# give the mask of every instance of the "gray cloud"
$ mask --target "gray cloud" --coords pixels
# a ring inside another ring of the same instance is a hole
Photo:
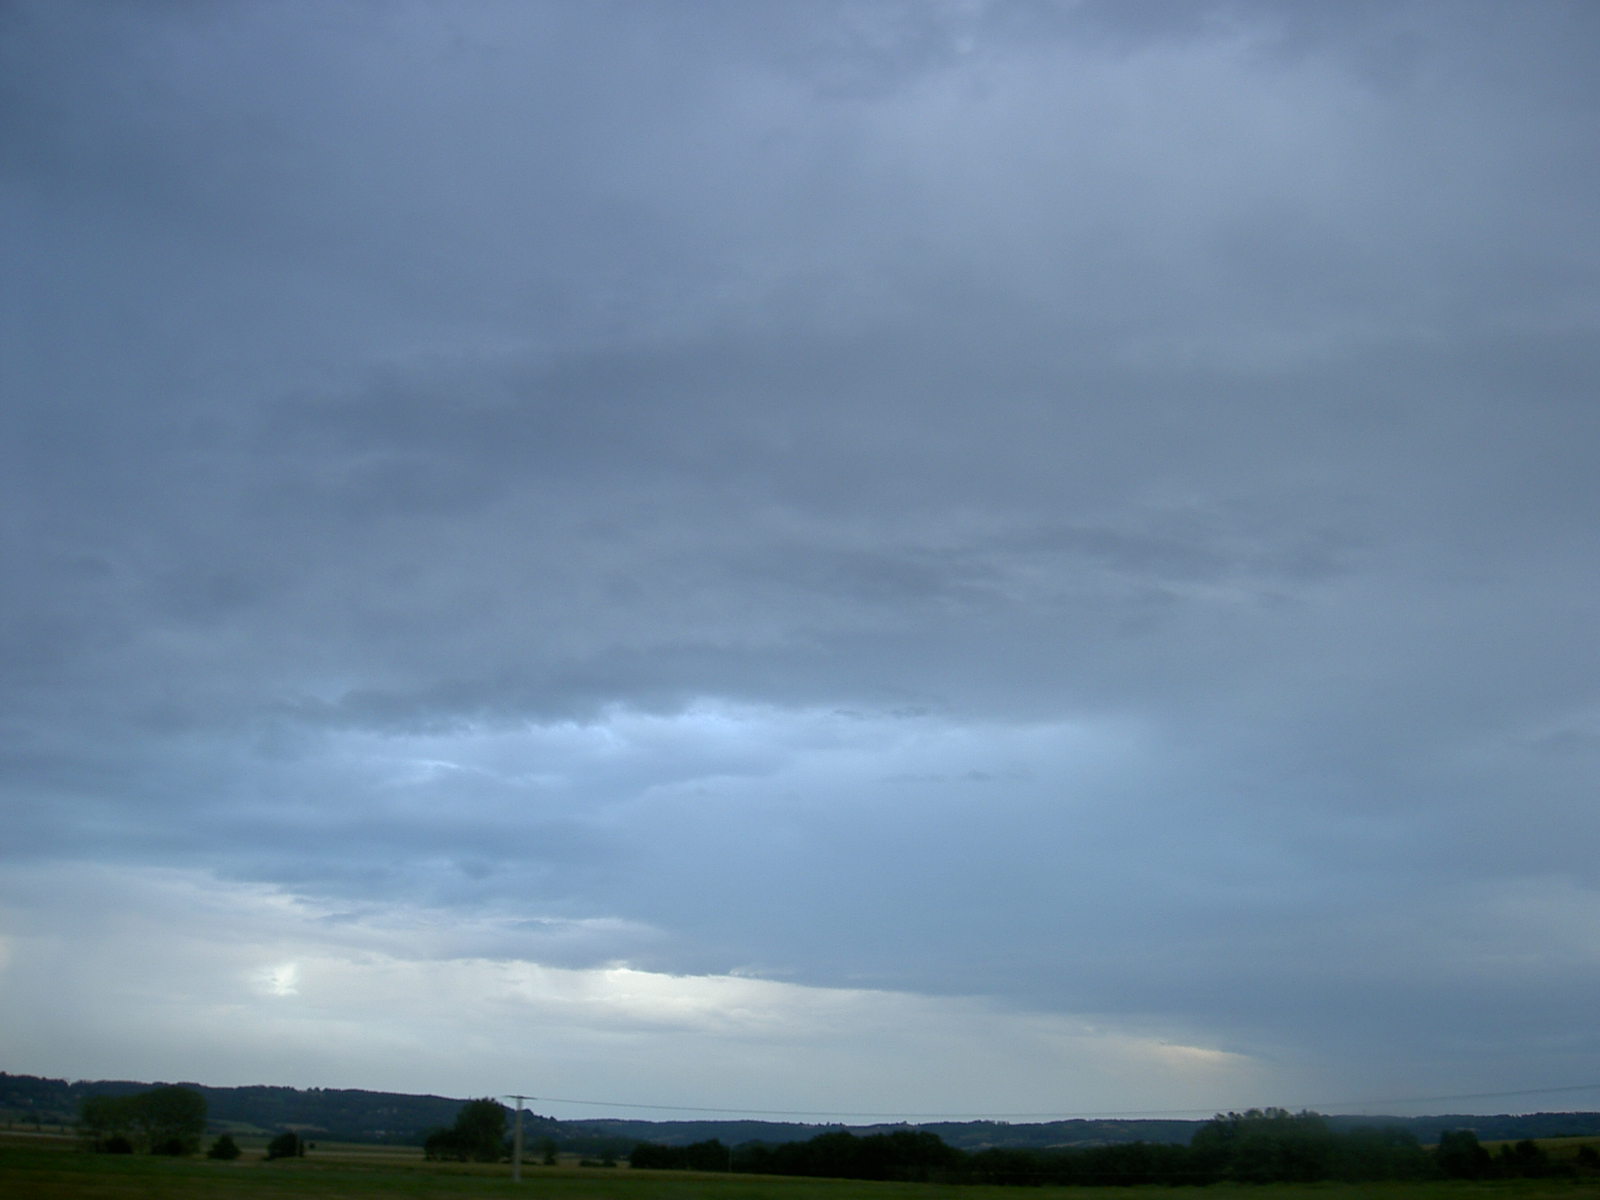
[[[0,25],[9,257],[0,688],[7,859],[19,870],[184,870],[357,914],[360,928],[407,904],[478,931],[436,955],[584,970],[622,961],[666,976],[754,971],[810,988],[873,988],[1102,1021],[1269,1064],[1276,1086],[1370,1095],[1568,1084],[1600,1062],[1579,1015],[1598,968],[1578,933],[1594,913],[1596,484],[1593,16],[1582,6],[843,4],[796,10],[697,6],[10,6]],[[67,886],[59,927],[81,919]]]

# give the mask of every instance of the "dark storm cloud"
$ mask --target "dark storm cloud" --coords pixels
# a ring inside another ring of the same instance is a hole
[[[9,258],[0,703],[10,862],[198,869],[371,915],[401,902],[498,917],[453,953],[585,967],[624,960],[661,972],[768,971],[799,983],[879,987],[1105,1016],[1375,1089],[1400,1078],[1545,1083],[1597,1059],[1574,1023],[1597,966],[1577,933],[1596,909],[1591,788],[1600,753],[1594,640],[1596,463],[1593,17],[1588,6],[848,4],[825,6],[11,6],[2,23]]]

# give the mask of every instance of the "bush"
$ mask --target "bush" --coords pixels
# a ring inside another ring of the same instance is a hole
[[[231,1161],[240,1157],[241,1151],[231,1135],[221,1134],[205,1154],[207,1158],[216,1160]]]
[[[304,1156],[305,1151],[304,1144],[299,1134],[292,1131],[287,1131],[273,1138],[267,1145],[266,1160],[271,1161],[279,1158]]]

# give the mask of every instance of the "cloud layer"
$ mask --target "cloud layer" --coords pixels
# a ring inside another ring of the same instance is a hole
[[[1548,1088],[1600,1079],[1594,783],[1600,752],[1593,514],[1600,508],[1594,51],[1600,22],[1586,5],[866,3],[757,7],[686,4],[10,5],[0,23],[7,273],[0,757],[10,1069],[476,1092],[558,1075],[579,1099],[841,1111],[1084,1112]],[[532,1035],[552,1019],[575,1031],[556,1048]]]

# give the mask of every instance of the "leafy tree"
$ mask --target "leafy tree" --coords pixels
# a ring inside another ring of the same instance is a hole
[[[1435,1162],[1440,1172],[1447,1178],[1459,1178],[1472,1179],[1485,1178],[1493,1173],[1493,1163],[1487,1150],[1482,1147],[1475,1132],[1471,1130],[1455,1130],[1442,1132],[1434,1153]]]
[[[1550,1155],[1532,1139],[1523,1139],[1512,1145],[1502,1145],[1496,1158],[1496,1166],[1500,1175],[1516,1178],[1542,1178],[1556,1173],[1557,1169],[1550,1159]]]
[[[711,1139],[684,1146],[670,1146],[652,1143],[639,1143],[628,1155],[630,1166],[634,1168],[667,1169],[704,1171],[726,1171],[730,1169],[731,1151],[718,1139]]]
[[[1006,1147],[989,1147],[969,1155],[968,1162],[969,1173],[975,1182],[986,1184],[1018,1186],[1042,1182],[1044,1168],[1037,1151],[1030,1148]]]
[[[844,1130],[820,1134],[807,1141],[770,1146],[751,1142],[732,1151],[717,1138],[677,1148],[644,1143],[635,1148],[630,1160],[633,1166],[710,1171],[723,1171],[882,1180],[926,1181],[953,1177],[966,1159],[963,1152],[947,1145],[937,1134],[925,1131],[900,1130],[861,1137]]]
[[[198,1151],[201,1137],[205,1128],[207,1107],[204,1097],[192,1088],[174,1085],[156,1088],[133,1097],[136,1128],[141,1131],[152,1154],[183,1155]]]
[[[191,1088],[172,1085],[124,1096],[94,1095],[85,1097],[80,1105],[79,1127],[95,1147],[105,1152],[125,1152],[137,1146],[152,1154],[182,1155],[197,1152],[206,1121],[206,1101],[199,1092]]]
[[[1428,1178],[1435,1174],[1434,1164],[1415,1135],[1407,1129],[1391,1126],[1358,1126],[1337,1136],[1333,1164],[1333,1173],[1336,1178],[1351,1182],[1387,1180],[1412,1180]]]
[[[730,1166],[730,1150],[718,1139],[714,1138],[705,1141],[694,1143],[682,1149],[684,1159],[683,1164],[687,1169],[701,1171],[728,1171]]]
[[[636,1169],[675,1169],[679,1167],[678,1155],[675,1148],[655,1143],[642,1142],[635,1146],[628,1156],[630,1167]]]
[[[240,1157],[241,1151],[231,1135],[224,1133],[217,1138],[205,1154],[207,1158],[216,1160],[231,1161]]]
[[[469,1101],[458,1115],[455,1128],[473,1146],[475,1159],[479,1161],[496,1161],[503,1156],[508,1126],[508,1110],[503,1104],[491,1098],[482,1098]]]
[[[268,1161],[288,1157],[300,1157],[305,1155],[304,1141],[298,1133],[293,1131],[285,1131],[272,1139],[268,1144],[265,1157]]]
[[[1185,1147],[1139,1142],[1088,1148],[1055,1157],[1052,1182],[1092,1186],[1123,1186],[1186,1182],[1190,1153]]]
[[[424,1156],[427,1161],[468,1161],[470,1156],[456,1130],[452,1128],[436,1130],[428,1134],[424,1141]]]
[[[79,1105],[79,1129],[95,1148],[103,1152],[126,1153],[132,1151],[132,1135],[134,1126],[132,1098],[106,1095],[92,1095],[84,1098]]]
[[[461,1109],[452,1128],[434,1131],[424,1142],[425,1157],[434,1160],[496,1162],[505,1157],[508,1110],[504,1105],[491,1098],[470,1100]]]
[[[1329,1177],[1335,1152],[1335,1140],[1322,1116],[1309,1112],[1294,1114],[1279,1107],[1217,1116],[1196,1132],[1190,1143],[1197,1169],[1213,1178],[1262,1183],[1279,1181],[1308,1182]]]

